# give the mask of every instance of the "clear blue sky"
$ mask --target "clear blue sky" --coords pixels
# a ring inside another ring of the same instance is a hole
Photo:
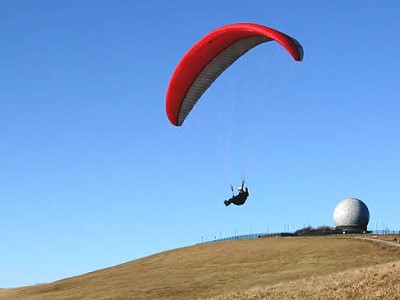
[[[400,159],[400,63],[399,20],[400,1],[200,1],[196,2],[180,1],[41,1],[2,1],[0,5],[1,46],[0,51],[0,288],[48,282],[111,266],[158,252],[194,244],[206,239],[258,232],[295,230],[305,226],[334,225],[332,215],[336,204],[347,197],[357,197],[368,205],[371,215],[369,229],[400,229]],[[305,49],[304,62],[296,62],[278,45],[271,43],[261,45],[242,58],[208,90],[181,128],[172,126],[165,115],[165,94],[169,79],[177,63],[190,46],[207,33],[220,26],[238,22],[259,23],[282,31],[298,39]],[[250,189],[249,201],[242,207],[225,207],[222,202],[230,195],[229,183],[237,185],[245,175]]]

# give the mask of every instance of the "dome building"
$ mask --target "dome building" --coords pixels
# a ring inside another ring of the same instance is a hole
[[[365,203],[360,200],[356,198],[349,198],[340,202],[336,207],[334,211],[333,217],[337,230],[350,231],[367,231],[367,226],[369,222],[369,216],[370,218],[369,210]]]

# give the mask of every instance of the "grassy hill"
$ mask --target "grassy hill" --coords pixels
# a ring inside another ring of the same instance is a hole
[[[399,299],[400,291],[400,247],[386,243],[379,243],[364,239],[332,236],[328,237],[293,237],[230,241],[197,245],[164,252],[113,267],[43,285],[0,290],[0,299],[159,299],[196,299],[201,298],[224,299],[351,299]]]

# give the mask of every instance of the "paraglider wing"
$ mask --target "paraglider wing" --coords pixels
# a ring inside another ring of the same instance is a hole
[[[256,24],[248,23],[238,23],[221,27],[209,33],[195,44],[183,57],[177,66],[172,76],[167,90],[166,101],[166,109],[167,115],[171,123],[176,126],[181,126],[185,119],[202,95],[218,77],[222,73],[240,57],[254,47],[262,43],[272,41],[276,41],[286,49],[295,60],[301,61],[303,57],[303,50],[300,44],[294,39],[285,34],[271,28]]]

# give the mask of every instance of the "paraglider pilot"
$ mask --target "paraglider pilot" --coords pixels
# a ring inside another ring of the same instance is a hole
[[[239,188],[238,186],[238,194],[234,196],[232,184],[231,187],[232,192],[232,196],[229,200],[225,200],[224,202],[225,206],[228,206],[233,203],[233,204],[238,205],[243,205],[246,201],[249,194],[247,186],[244,191],[244,188],[243,190],[245,181],[243,179],[242,184]]]

